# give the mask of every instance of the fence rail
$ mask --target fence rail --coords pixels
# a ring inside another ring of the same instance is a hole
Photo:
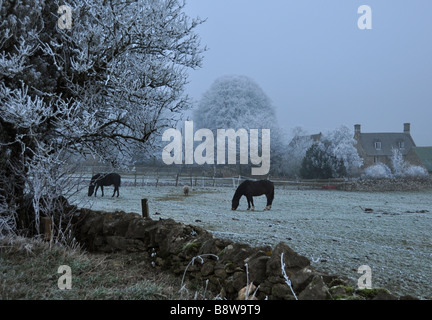
[[[209,171],[205,172],[197,170],[192,170],[185,172],[149,167],[137,167],[132,170],[126,171],[117,171],[122,177],[122,186],[142,187],[147,186],[180,186],[215,187],[231,187],[235,188],[243,181],[249,179],[249,180],[270,179],[275,185],[303,189],[332,189],[349,190],[352,184],[352,180],[342,179],[291,179],[284,177],[274,177],[270,176],[260,177],[252,177],[240,175],[235,175],[220,177],[211,175]],[[81,183],[89,184],[91,176],[99,172],[109,172],[99,167],[83,167],[80,171],[73,174],[76,179],[80,179]]]

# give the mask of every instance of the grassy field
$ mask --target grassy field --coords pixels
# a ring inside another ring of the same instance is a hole
[[[231,211],[231,200],[235,189],[231,187],[193,187],[188,197],[183,195],[182,186],[136,187],[126,186],[120,188],[120,197],[110,197],[112,188],[107,187],[108,197],[88,197],[85,189],[71,197],[72,203],[97,210],[134,212],[141,213],[141,198],[148,198],[151,219],[170,218],[182,223],[197,225],[211,232],[217,237],[247,243],[253,246],[266,245],[274,246],[281,241],[285,242],[295,251],[311,260],[313,266],[324,272],[342,275],[356,281],[359,276],[357,270],[360,265],[369,265],[373,273],[373,287],[384,287],[399,295],[410,295],[428,299],[432,297],[430,282],[432,275],[431,263],[432,191],[412,192],[352,192],[332,190],[298,190],[294,188],[275,187],[275,198],[271,211],[263,211],[267,201],[264,196],[254,198],[256,211],[247,211],[246,199],[242,197],[238,211]]]
[[[90,254],[81,249],[69,249],[58,245],[54,245],[35,239],[27,239],[16,237],[0,238],[0,300],[96,300],[147,300],[198,299],[211,298],[210,294],[202,288],[198,288],[190,284],[186,284],[186,289],[181,290],[181,280],[152,267],[149,259],[145,253],[123,254]],[[57,272],[60,265],[69,265],[73,271],[71,278],[72,289],[59,289],[58,283],[63,274]]]

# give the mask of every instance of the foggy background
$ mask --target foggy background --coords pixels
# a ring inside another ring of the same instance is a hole
[[[362,132],[403,132],[403,123],[411,122],[411,135],[418,146],[432,146],[432,130],[430,124],[432,117],[432,47],[431,42],[432,20],[432,1],[422,0],[383,0],[379,1],[313,0],[272,0],[268,1],[248,0],[187,0],[186,13],[192,17],[208,18],[197,30],[202,39],[202,44],[208,47],[202,69],[191,71],[187,91],[194,101],[199,101],[202,95],[218,77],[231,74],[246,75],[255,80],[270,98],[276,108],[280,126],[288,131],[299,125],[310,133],[324,132],[346,124],[351,130],[356,123],[362,124]],[[372,30],[360,30],[356,24],[360,16],[357,12],[360,5],[369,5],[372,10]]]

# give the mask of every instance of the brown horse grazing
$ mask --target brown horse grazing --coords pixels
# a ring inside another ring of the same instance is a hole
[[[251,209],[251,203],[252,205],[252,210],[254,210],[253,196],[260,196],[265,194],[267,198],[267,204],[264,210],[270,210],[271,208],[274,197],[274,185],[271,181],[267,180],[263,180],[257,181],[246,180],[240,184],[235,193],[232,200],[232,210],[236,210],[238,207],[240,198],[244,195],[246,196],[248,203],[248,207],[247,211]]]
[[[119,197],[119,189],[121,182],[121,178],[119,174],[115,173],[111,173],[105,174],[99,173],[95,175],[91,178],[91,179],[88,191],[88,196],[92,196],[92,195],[94,191],[95,198],[98,188],[100,187],[102,192],[102,196],[104,196],[103,187],[103,186],[107,186],[114,185],[114,192],[112,196],[113,198],[115,194],[117,191],[117,197]],[[96,186],[96,191],[95,189]]]

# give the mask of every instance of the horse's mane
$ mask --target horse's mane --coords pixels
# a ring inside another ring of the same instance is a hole
[[[99,179],[102,174],[100,173],[95,174],[93,177],[92,175],[91,182],[94,182]]]
[[[234,200],[238,200],[240,199],[242,195],[241,191],[237,188],[237,189],[234,194],[233,199]]]

